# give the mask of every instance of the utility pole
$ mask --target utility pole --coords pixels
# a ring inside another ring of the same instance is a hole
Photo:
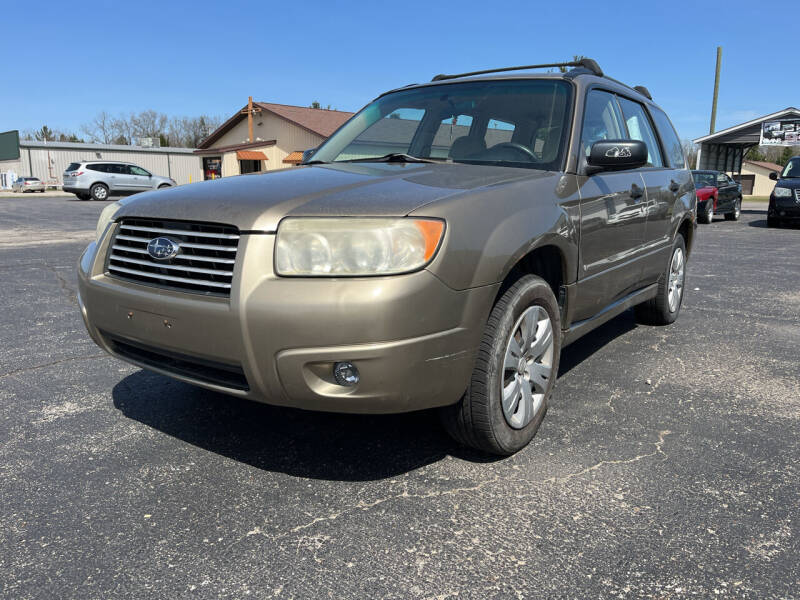
[[[717,105],[719,89],[719,83],[721,66],[722,46],[717,47],[716,69],[714,89],[711,117],[709,134],[713,134],[715,131],[716,116],[717,110]]]
[[[253,124],[253,114],[262,112],[260,107],[254,108],[252,96],[249,96],[247,108],[240,111],[247,114],[248,120],[248,142],[252,143],[254,141]]]

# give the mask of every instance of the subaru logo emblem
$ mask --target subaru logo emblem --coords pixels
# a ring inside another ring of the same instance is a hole
[[[173,258],[178,254],[180,247],[178,243],[166,237],[159,237],[149,241],[147,247],[147,251],[150,257],[157,260],[167,260]]]

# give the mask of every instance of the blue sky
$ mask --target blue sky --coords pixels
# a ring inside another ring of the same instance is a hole
[[[608,74],[631,85],[644,84],[672,118],[681,137],[692,138],[708,133],[716,46],[724,46],[717,130],[800,103],[800,80],[794,76],[797,57],[796,2],[702,2],[547,2],[378,2],[294,2],[180,1],[95,2],[84,0],[78,3],[50,2],[13,2],[4,9],[0,53],[7,65],[0,95],[0,131],[34,129],[42,125],[76,131],[101,109],[114,114],[152,109],[172,115],[232,115],[252,94],[256,100],[303,105],[316,101],[343,110],[357,110],[382,91],[409,83],[426,81],[435,74],[567,59],[579,53],[596,59]],[[23,86],[11,82],[22,73]],[[8,25],[21,20],[23,28]]]

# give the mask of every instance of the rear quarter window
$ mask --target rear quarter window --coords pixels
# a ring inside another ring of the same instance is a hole
[[[65,170],[69,172],[77,170],[80,166],[80,163],[75,163],[73,162],[68,165]]]
[[[675,130],[666,114],[661,110],[653,106],[649,106],[650,111],[656,126],[671,167],[681,169],[686,168],[686,162],[681,143]]]

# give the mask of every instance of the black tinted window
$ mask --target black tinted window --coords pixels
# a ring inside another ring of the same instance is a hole
[[[681,143],[675,130],[665,113],[659,109],[651,106],[650,110],[660,136],[671,166],[675,168],[685,168],[685,159]]]
[[[77,170],[80,166],[80,163],[75,163],[73,162],[68,165],[65,170],[68,171],[73,171]]]
[[[87,169],[90,170],[98,172],[108,172],[106,168],[108,166],[104,164],[91,164],[86,166]]]

